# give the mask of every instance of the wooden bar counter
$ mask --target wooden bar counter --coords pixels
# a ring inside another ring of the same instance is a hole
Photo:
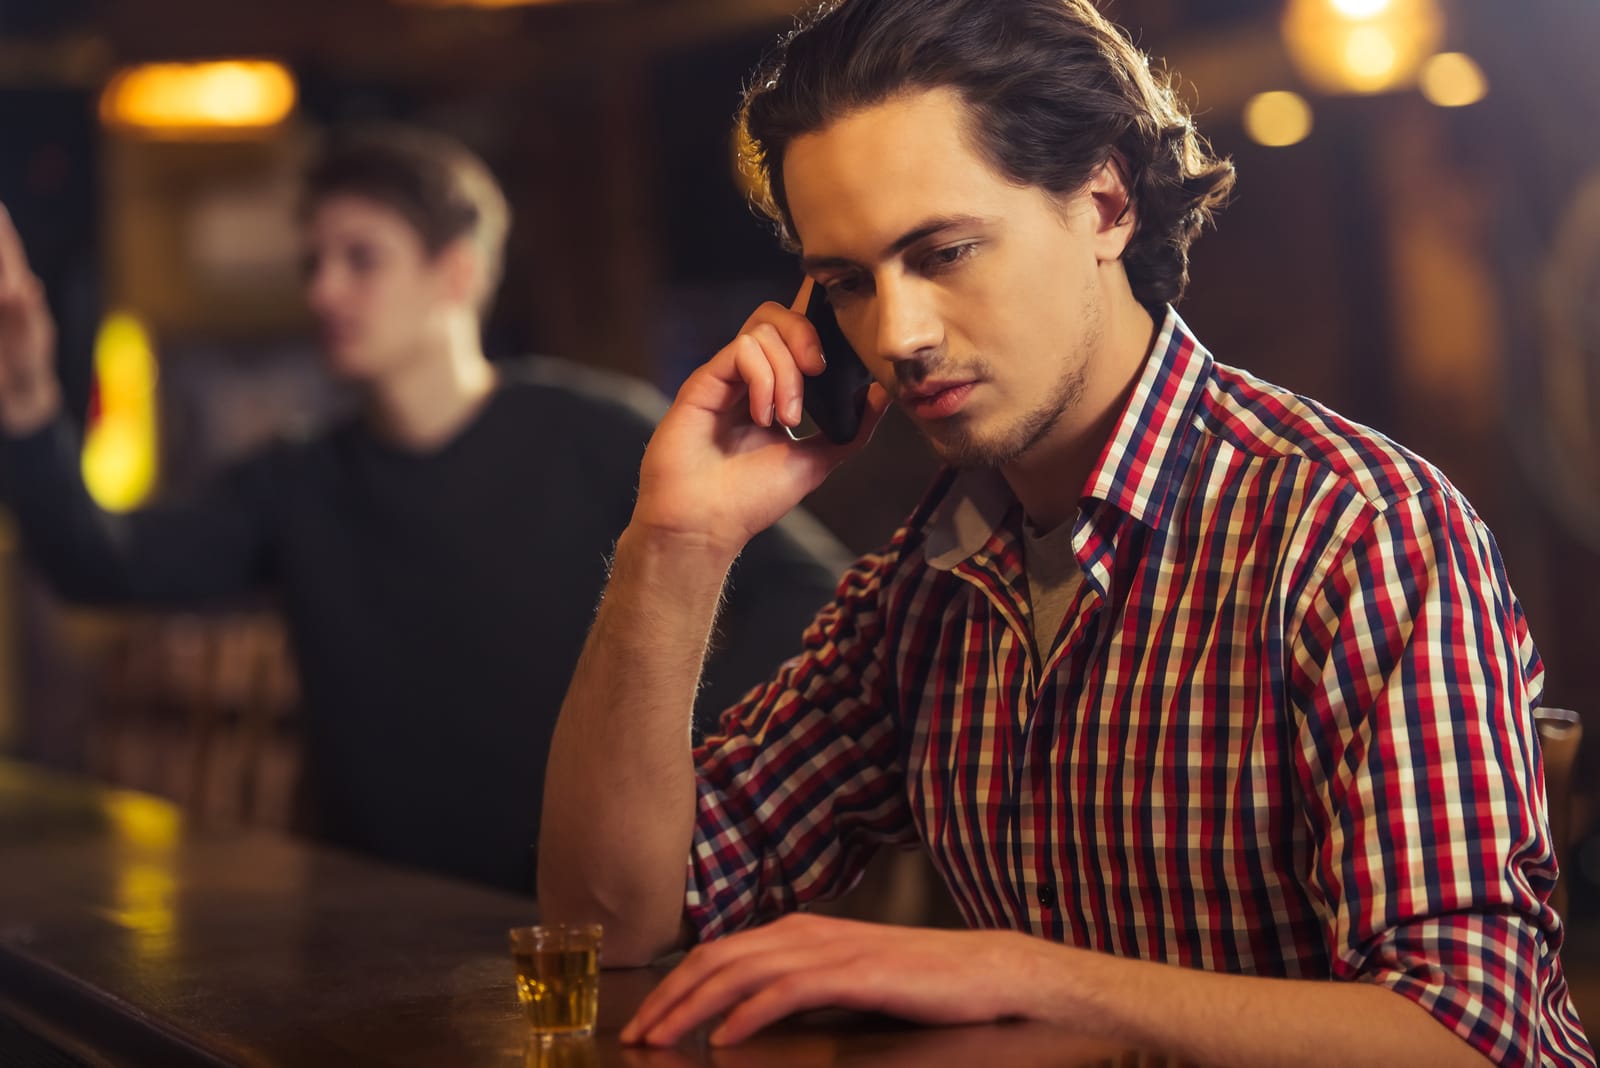
[[[543,1047],[531,1042],[515,997],[505,930],[535,921],[533,901],[361,859],[270,832],[194,827],[168,802],[0,761],[0,1066],[180,1068],[191,1066],[428,1066],[518,1068],[826,1068],[830,1066],[1077,1068],[1167,1065],[1164,1059],[1089,1042],[1059,1030],[1028,1025],[927,1029],[847,1014],[811,1014],[729,1050],[710,1050],[701,1035],[671,1051],[621,1047],[616,1032],[664,972],[650,969],[602,974],[600,1026],[595,1039]]]

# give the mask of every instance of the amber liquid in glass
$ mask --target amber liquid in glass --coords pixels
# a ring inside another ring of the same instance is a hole
[[[594,1029],[598,1006],[598,952],[594,949],[562,950],[551,949],[513,953],[517,977],[518,996],[531,1026],[541,1034],[586,1034]]]

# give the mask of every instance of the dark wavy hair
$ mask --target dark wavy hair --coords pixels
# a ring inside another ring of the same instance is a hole
[[[348,195],[378,202],[403,217],[418,234],[429,256],[436,256],[453,241],[465,238],[477,248],[485,267],[484,293],[480,295],[480,311],[485,309],[499,281],[510,218],[507,200],[486,163],[457,140],[434,130],[397,124],[379,123],[339,129],[323,143],[304,173],[300,211],[304,217],[329,198]]]
[[[1122,258],[1136,298],[1151,309],[1180,299],[1188,281],[1188,250],[1193,240],[1227,200],[1235,181],[1232,162],[1215,158],[1175,94],[1169,75],[1152,72],[1149,58],[1087,0],[832,0],[803,18],[753,76],[740,111],[741,166],[751,185],[755,205],[774,220],[787,247],[798,247],[784,187],[783,159],[790,142],[854,112],[907,92],[950,87],[967,104],[970,141],[999,174],[1060,196],[1076,192],[1107,160],[1114,160],[1126,179],[1137,223]]]

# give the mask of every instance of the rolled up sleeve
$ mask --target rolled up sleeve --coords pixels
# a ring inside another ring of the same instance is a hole
[[[699,941],[709,940],[771,919],[812,902],[836,897],[858,881],[867,860],[879,845],[914,841],[894,720],[887,695],[881,592],[898,555],[893,544],[885,554],[862,558],[842,579],[835,597],[806,629],[802,652],[782,666],[774,680],[751,691],[721,717],[719,730],[696,750],[698,810],[687,875],[686,916]]]
[[[1338,551],[1295,643],[1294,699],[1300,716],[1299,771],[1314,854],[1309,884],[1323,914],[1335,978],[1383,985],[1410,999],[1497,1065],[1595,1065],[1594,1057],[1571,1004],[1559,957],[1563,926],[1548,902],[1557,877],[1532,712],[1541,696],[1543,669],[1489,533],[1463,500],[1447,490],[1431,488],[1363,515]]]

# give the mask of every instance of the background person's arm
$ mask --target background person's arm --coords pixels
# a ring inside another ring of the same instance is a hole
[[[8,500],[18,520],[29,555],[62,594],[77,600],[100,602],[183,603],[240,593],[261,580],[265,566],[266,502],[271,489],[271,463],[265,458],[241,464],[191,501],[123,516],[107,514],[95,504],[84,485],[79,462],[79,435],[64,411],[55,364],[55,333],[42,286],[32,272],[14,226],[0,206],[0,439],[0,459]]]

